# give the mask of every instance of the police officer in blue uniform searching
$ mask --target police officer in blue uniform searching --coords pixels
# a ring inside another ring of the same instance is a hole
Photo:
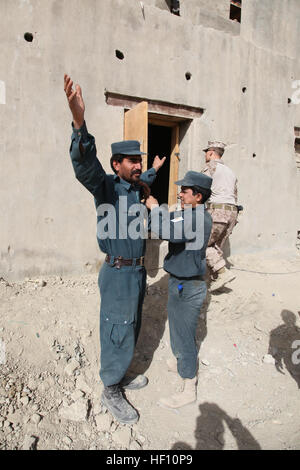
[[[178,373],[183,380],[183,391],[161,399],[158,404],[171,408],[178,408],[196,401],[197,365],[197,359],[198,353],[195,340],[196,330],[201,308],[206,296],[207,289],[204,277],[206,270],[206,250],[212,226],[212,218],[205,208],[204,204],[211,194],[212,178],[199,172],[188,171],[183,179],[175,182],[182,187],[179,195],[181,202],[181,211],[169,213],[167,208],[159,207],[156,199],[150,195],[146,202],[147,209],[151,209],[151,231],[155,233],[162,239],[169,240],[169,250],[164,261],[164,270],[169,273],[168,300],[168,316],[171,348],[174,356],[172,360],[167,361],[168,369]]]
[[[131,363],[141,324],[141,316],[146,284],[146,272],[144,266],[145,238],[139,237],[131,238],[127,231],[129,225],[133,218],[128,212],[131,206],[141,202],[141,198],[146,199],[150,193],[149,185],[154,181],[157,172],[166,159],[155,156],[152,168],[142,174],[142,161],[139,141],[129,140],[111,144],[112,151],[111,164],[114,175],[107,175],[97,157],[94,137],[88,133],[84,117],[85,107],[80,86],[76,85],[73,90],[73,82],[69,76],[64,75],[64,88],[73,118],[73,129],[70,153],[76,178],[93,194],[97,211],[97,237],[100,250],[107,255],[99,274],[99,285],[101,297],[100,322],[100,337],[101,359],[100,376],[104,386],[101,398],[102,402],[120,423],[132,424],[138,421],[138,413],[128,402],[122,392],[122,388],[137,389],[144,387],[148,380],[142,375],[131,377],[125,375]],[[105,233],[105,224],[101,225],[107,215],[105,210],[113,207],[116,218],[113,224],[114,232]]]

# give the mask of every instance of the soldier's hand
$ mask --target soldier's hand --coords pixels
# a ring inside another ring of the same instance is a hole
[[[154,206],[158,206],[158,202],[154,197],[150,195],[146,200],[145,204],[147,208],[151,210],[153,207]]]
[[[152,167],[154,168],[156,172],[161,168],[164,163],[166,159],[166,157],[163,157],[161,160],[158,155],[156,156],[155,156]]]
[[[75,90],[73,90],[73,82],[69,76],[66,73],[64,76],[64,90],[66,94],[71,112],[72,112],[74,127],[78,129],[83,125],[84,119],[85,105],[82,96],[81,86],[77,85],[75,86]]]

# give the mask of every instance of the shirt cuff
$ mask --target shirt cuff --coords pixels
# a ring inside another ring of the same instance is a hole
[[[72,121],[72,125],[73,132],[72,136],[72,140],[74,137],[75,141],[79,142],[81,140],[84,142],[86,142],[88,138],[88,133],[85,121],[84,121],[83,125],[78,129],[74,128],[74,125]]]

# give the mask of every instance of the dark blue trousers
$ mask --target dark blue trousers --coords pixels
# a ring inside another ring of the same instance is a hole
[[[170,275],[169,282],[168,315],[170,334],[170,340],[172,351],[177,360],[177,366],[179,375],[183,378],[194,378],[197,370],[197,358],[198,354],[195,337],[201,307],[206,297],[207,289],[205,281],[198,279],[180,279]],[[178,289],[179,284],[183,287]]]
[[[146,271],[144,267],[138,266],[123,266],[119,269],[104,263],[100,271],[98,282],[100,290],[101,299],[100,318],[100,378],[105,386],[117,384],[122,380],[132,360],[141,325],[142,307],[145,293],[146,283]]]

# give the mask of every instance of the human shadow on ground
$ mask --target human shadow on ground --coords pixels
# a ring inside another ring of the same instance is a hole
[[[236,441],[237,446],[239,450],[257,450],[261,449],[259,444],[248,430],[242,423],[240,419],[231,417],[215,403],[211,403],[205,402],[199,406],[200,415],[197,419],[195,432],[196,444],[194,449],[191,446],[184,442],[177,442],[172,446],[172,450],[220,450],[224,449],[225,443],[225,424],[228,427],[232,435]]]
[[[296,382],[300,389],[300,329],[296,325],[296,315],[292,312],[288,310],[282,310],[281,315],[284,323],[275,328],[270,332],[269,347],[268,352],[275,360],[275,366],[278,372],[284,374],[284,366],[289,373]]]

